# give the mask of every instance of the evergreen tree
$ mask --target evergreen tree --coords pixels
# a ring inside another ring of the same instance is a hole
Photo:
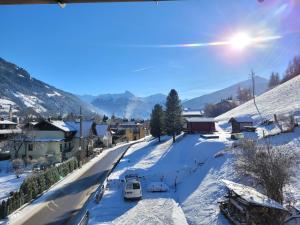
[[[160,138],[164,129],[164,114],[162,106],[160,104],[156,104],[153,109],[151,114],[150,125],[150,132],[153,137],[158,138],[158,139],[160,143]]]
[[[180,100],[178,94],[176,90],[172,89],[169,94],[167,98],[166,106],[165,119],[165,125],[166,133],[173,136],[173,142],[175,142],[175,135],[180,133],[182,130],[182,110]]]
[[[289,64],[284,76],[282,80],[282,84],[283,83],[299,75],[300,75],[300,56],[295,56],[297,57],[294,57],[292,61]]]
[[[277,73],[272,72],[272,73],[269,80],[268,86],[269,88],[273,88],[280,84],[280,81],[279,74]]]

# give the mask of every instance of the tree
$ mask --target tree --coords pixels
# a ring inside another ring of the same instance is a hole
[[[241,142],[241,149],[237,153],[237,168],[239,172],[245,173],[253,176],[265,189],[268,197],[277,201],[282,204],[284,199],[283,192],[283,188],[289,181],[293,172],[293,168],[296,162],[296,157],[292,150],[285,147],[273,147],[268,144],[259,144],[252,140],[245,140]]]
[[[283,83],[299,75],[300,75],[300,54],[299,56],[295,56],[291,62],[289,64],[284,76],[282,80],[282,84]]]
[[[173,142],[175,142],[175,135],[180,133],[182,130],[182,110],[180,100],[177,91],[174,89],[172,89],[167,97],[166,107],[165,118],[165,128],[166,132],[168,135],[172,135],[173,139]]]
[[[280,84],[280,81],[279,74],[277,73],[272,72],[272,73],[269,80],[268,86],[269,88],[273,88]]]
[[[237,97],[240,102],[243,103],[250,100],[252,97],[251,91],[250,88],[243,88],[239,87],[237,93]]]
[[[162,106],[160,104],[156,104],[153,109],[151,114],[150,125],[150,132],[153,137],[158,138],[158,139],[160,143],[160,138],[164,129],[164,114]]]

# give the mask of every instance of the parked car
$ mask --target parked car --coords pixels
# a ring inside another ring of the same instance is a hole
[[[127,200],[138,200],[142,198],[142,193],[141,184],[137,175],[133,174],[131,175],[126,175],[125,178],[124,195],[124,199]]]

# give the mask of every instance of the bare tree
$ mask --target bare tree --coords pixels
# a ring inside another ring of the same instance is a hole
[[[241,148],[237,152],[237,161],[236,165],[239,172],[245,173],[250,175],[254,177],[264,188],[266,192],[267,196],[279,202],[279,203],[283,203],[284,198],[283,195],[283,190],[284,186],[288,183],[292,175],[293,169],[296,162],[296,155],[287,147],[282,146],[278,147],[273,147],[269,144],[260,144],[255,141],[251,140],[242,140],[241,143]]]

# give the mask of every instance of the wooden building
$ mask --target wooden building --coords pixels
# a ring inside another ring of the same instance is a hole
[[[228,122],[229,123],[231,123],[232,127],[232,133],[239,133],[245,131],[252,131],[256,129],[253,126],[253,122],[251,118],[236,118],[232,117]]]
[[[186,117],[188,118],[184,118],[184,130],[189,133],[212,133],[216,131],[214,118],[202,117]]]
[[[222,180],[222,181],[228,189],[228,193],[224,201],[220,202],[220,209],[223,214],[229,219],[232,224],[237,225],[273,225],[277,224],[279,225],[284,224],[283,222],[289,215],[289,211],[282,205],[274,200],[267,197],[253,188],[227,180]],[[276,222],[275,217],[280,218],[280,222]]]

